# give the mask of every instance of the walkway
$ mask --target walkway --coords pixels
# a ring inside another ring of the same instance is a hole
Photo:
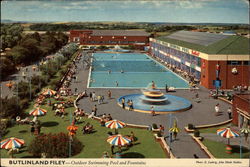
[[[178,140],[171,143],[171,147],[174,154],[176,156],[179,158],[193,158],[193,154],[197,155],[201,158],[208,158],[207,156],[193,140],[189,134],[184,131],[184,127],[189,123],[196,125],[200,125],[217,123],[222,122],[227,120],[228,118],[226,111],[229,106],[228,104],[221,101],[209,98],[209,94],[207,90],[203,88],[198,90],[199,96],[203,101],[200,103],[196,103],[193,98],[196,95],[188,90],[177,90],[177,92],[169,93],[174,95],[183,97],[191,101],[193,105],[192,109],[187,111],[174,114],[172,114],[172,123],[175,118],[178,122],[178,127],[182,130],[178,135]],[[73,82],[70,87],[73,90],[78,87],[78,93],[87,90],[87,92],[94,92],[98,95],[105,95],[105,104],[98,105],[97,102],[91,102],[88,97],[83,99],[78,102],[79,107],[90,113],[93,106],[97,104],[97,115],[108,114],[110,113],[114,119],[118,119],[128,123],[146,125],[152,125],[154,122],[158,125],[162,124],[165,128],[165,136],[169,135],[168,134],[170,116],[169,114],[163,115],[158,115],[153,117],[149,114],[142,113],[131,111],[124,110],[117,105],[116,99],[123,95],[135,93],[142,93],[137,89],[110,89],[112,93],[112,99],[107,99],[107,93],[108,89],[97,89],[87,88],[87,82],[89,71],[84,69],[81,61],[77,64],[79,72],[77,73],[78,82]],[[220,104],[221,111],[225,111],[219,116],[215,116],[214,111],[214,107],[217,103],[221,103]]]

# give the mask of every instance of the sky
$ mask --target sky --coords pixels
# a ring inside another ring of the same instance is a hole
[[[5,0],[1,2],[1,20],[27,21],[44,22],[42,21],[63,22],[110,21],[143,22],[163,22],[186,23],[240,23],[249,24],[249,0],[149,0],[145,1],[135,0],[100,0],[102,1],[94,0],[89,1],[85,0],[78,1],[72,0],[34,1],[29,0],[23,1]]]

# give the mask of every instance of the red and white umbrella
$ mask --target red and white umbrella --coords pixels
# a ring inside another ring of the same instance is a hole
[[[125,123],[118,120],[112,120],[107,122],[106,121],[105,126],[111,129],[116,129],[123,128],[126,124]]]
[[[117,135],[116,135],[108,137],[107,142],[108,142],[113,145],[119,146],[123,146],[130,143],[132,141],[130,139],[119,134]]]
[[[1,141],[1,148],[6,149],[20,148],[24,143],[24,140],[22,139],[20,139],[13,137],[9,138],[8,138]]]
[[[223,137],[228,139],[228,146],[229,144],[229,140],[230,138],[234,138],[239,137],[239,134],[238,133],[234,131],[229,128],[222,128],[217,130],[217,135],[219,135]]]
[[[48,88],[49,89],[47,89],[43,92],[42,93],[43,95],[47,95],[51,96],[56,94],[56,91],[53,90]]]
[[[33,116],[39,116],[44,115],[48,112],[46,110],[39,108],[37,108],[31,111],[30,112],[29,114]]]

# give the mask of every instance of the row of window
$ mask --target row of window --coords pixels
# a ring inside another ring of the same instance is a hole
[[[173,55],[181,60],[181,62],[188,62],[192,64],[194,64],[200,67],[201,67],[201,58],[191,55],[187,53],[182,52],[169,47],[163,46],[159,44],[155,43],[152,43],[152,45],[153,47],[158,49],[158,51],[160,50],[168,54]]]
[[[173,59],[167,56],[165,56],[161,54],[158,53],[160,52],[154,52],[153,50],[154,55],[158,57],[162,60],[168,63],[169,64],[173,65],[180,69],[189,73],[194,74],[195,78],[200,79],[201,75],[202,74],[193,67],[195,66],[188,67],[190,66],[185,65],[184,62],[180,62],[176,61]]]
[[[84,41],[84,43],[99,44],[127,44],[142,43],[146,43],[143,41],[144,42],[134,41]]]
[[[227,65],[250,65],[250,61],[227,61]]]

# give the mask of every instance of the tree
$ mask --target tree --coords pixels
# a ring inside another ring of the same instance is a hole
[[[28,148],[28,151],[36,157],[41,157],[42,153],[46,155],[46,158],[64,158],[69,157],[69,140],[71,140],[67,134],[63,133],[54,134],[48,133],[50,134],[43,134],[35,137],[31,142]],[[80,153],[83,147],[82,143],[75,137],[73,137],[73,141],[71,143],[71,155],[76,155],[76,154]]]
[[[15,71],[15,67],[12,61],[6,57],[0,57],[0,61],[1,67],[0,65],[1,76],[4,78]]]
[[[21,33],[22,35],[23,27],[19,24],[1,24],[1,42],[0,40],[1,45],[1,49],[3,50],[8,47],[11,48],[16,45],[21,38],[22,38]]]
[[[27,63],[28,59],[26,55],[30,54],[29,53],[29,50],[22,46],[18,45],[14,47],[9,54],[12,58],[14,62],[16,65],[24,63]]]
[[[22,112],[21,108],[17,102],[17,97],[14,97],[7,99],[7,97],[5,98],[0,98],[0,102],[2,105],[0,114],[1,118],[14,118],[19,115],[19,116],[23,114],[23,110]]]

